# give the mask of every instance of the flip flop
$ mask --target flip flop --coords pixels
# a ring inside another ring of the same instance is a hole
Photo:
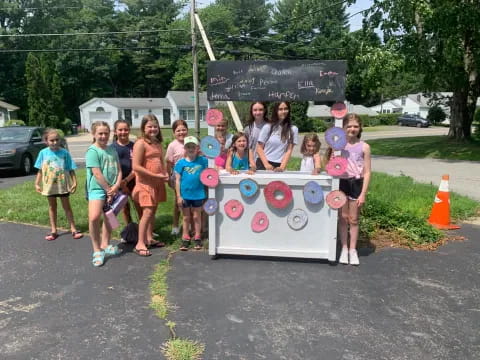
[[[83,234],[79,231],[76,231],[72,232],[72,235],[73,239],[79,239],[83,237]]]
[[[143,257],[147,257],[152,255],[152,253],[147,249],[140,249],[134,248],[133,251],[136,254]]]
[[[55,232],[55,233],[53,232],[51,233],[46,236],[45,235],[45,240],[50,241],[52,241],[58,238],[60,236]]]
[[[165,243],[160,241],[152,240],[147,246],[147,248],[161,248],[165,246]]]

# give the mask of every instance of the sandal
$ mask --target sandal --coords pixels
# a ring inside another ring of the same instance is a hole
[[[122,251],[116,246],[109,245],[104,249],[103,250],[106,256],[114,256],[119,255]]]
[[[195,246],[194,247],[195,250],[200,250],[204,247],[202,245],[202,241],[199,237],[198,239],[194,239]]]
[[[160,241],[155,240],[151,240],[149,244],[148,243],[147,248],[160,248],[165,246],[165,243]]]
[[[79,239],[83,237],[83,236],[82,232],[75,230],[77,231],[72,232],[72,235],[73,239]]]
[[[104,264],[105,256],[104,252],[102,251],[96,251],[98,252],[94,252],[92,256],[92,262],[93,266],[98,267],[102,266]]]
[[[139,249],[135,248],[134,247],[133,252],[140,256],[145,257],[151,256],[153,254],[147,249]]]
[[[54,232],[51,233],[46,236],[45,235],[45,240],[50,241],[52,241],[58,238],[59,237],[58,233]]]
[[[181,251],[187,251],[190,245],[190,239],[186,239],[185,237],[183,238],[182,239],[182,244],[180,248]]]

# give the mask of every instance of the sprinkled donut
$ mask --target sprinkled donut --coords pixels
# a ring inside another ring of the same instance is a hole
[[[207,135],[207,136],[203,137],[200,142],[200,147],[201,151],[206,157],[210,158],[214,158],[220,155],[221,147],[220,143],[219,142],[215,137]]]
[[[239,187],[240,193],[244,196],[248,198],[255,196],[257,193],[259,188],[257,183],[255,180],[251,179],[244,179],[239,182]]]
[[[346,146],[347,140],[345,131],[342,128],[338,127],[330,127],[325,133],[325,139],[327,143],[331,146],[333,150],[340,150],[344,148]]]
[[[225,203],[224,208],[226,215],[232,219],[238,219],[242,214],[244,209],[242,204],[239,200],[231,199]]]
[[[222,122],[223,120],[223,114],[220,110],[216,109],[208,109],[206,115],[206,121],[209,126],[215,126]]]
[[[308,216],[306,212],[304,210],[300,209],[293,209],[287,218],[287,224],[294,230],[299,230],[301,229],[307,224],[308,220]]]
[[[258,211],[253,217],[251,223],[251,229],[255,232],[259,233],[264,231],[268,228],[269,224],[269,220],[267,216],[264,212],[260,211]]]
[[[333,104],[330,111],[331,114],[334,118],[339,119],[343,118],[347,113],[347,109],[346,105],[342,102],[338,102],[334,104]]]
[[[202,183],[206,186],[210,188],[214,188],[218,185],[219,181],[219,175],[217,170],[212,168],[206,168],[201,172],[200,179]]]
[[[214,198],[210,198],[204,203],[203,208],[204,210],[209,216],[214,215],[218,208],[218,204],[216,200]]]
[[[304,199],[307,203],[314,204],[318,204],[322,202],[324,198],[322,187],[315,181],[310,181],[305,184],[303,191]]]
[[[342,207],[346,202],[347,200],[346,196],[342,191],[338,190],[334,190],[329,193],[326,197],[326,201],[329,206],[333,209],[338,209]]]
[[[326,170],[329,175],[334,176],[340,176],[346,172],[347,168],[348,162],[346,158],[339,156],[335,156],[337,157],[332,157],[329,161],[326,166]]]
[[[291,203],[293,198],[292,191],[286,183],[282,181],[273,181],[268,183],[264,190],[264,195],[267,203],[276,208],[281,209],[287,207]]]

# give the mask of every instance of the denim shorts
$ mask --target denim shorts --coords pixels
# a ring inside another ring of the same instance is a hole
[[[185,208],[197,208],[202,207],[203,203],[204,203],[204,199],[198,200],[189,200],[183,199],[182,207]]]

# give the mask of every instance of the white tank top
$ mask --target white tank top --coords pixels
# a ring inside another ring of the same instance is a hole
[[[304,155],[301,162],[301,166],[300,171],[312,172],[313,171],[315,167],[314,163],[314,159],[313,156],[306,156]]]

